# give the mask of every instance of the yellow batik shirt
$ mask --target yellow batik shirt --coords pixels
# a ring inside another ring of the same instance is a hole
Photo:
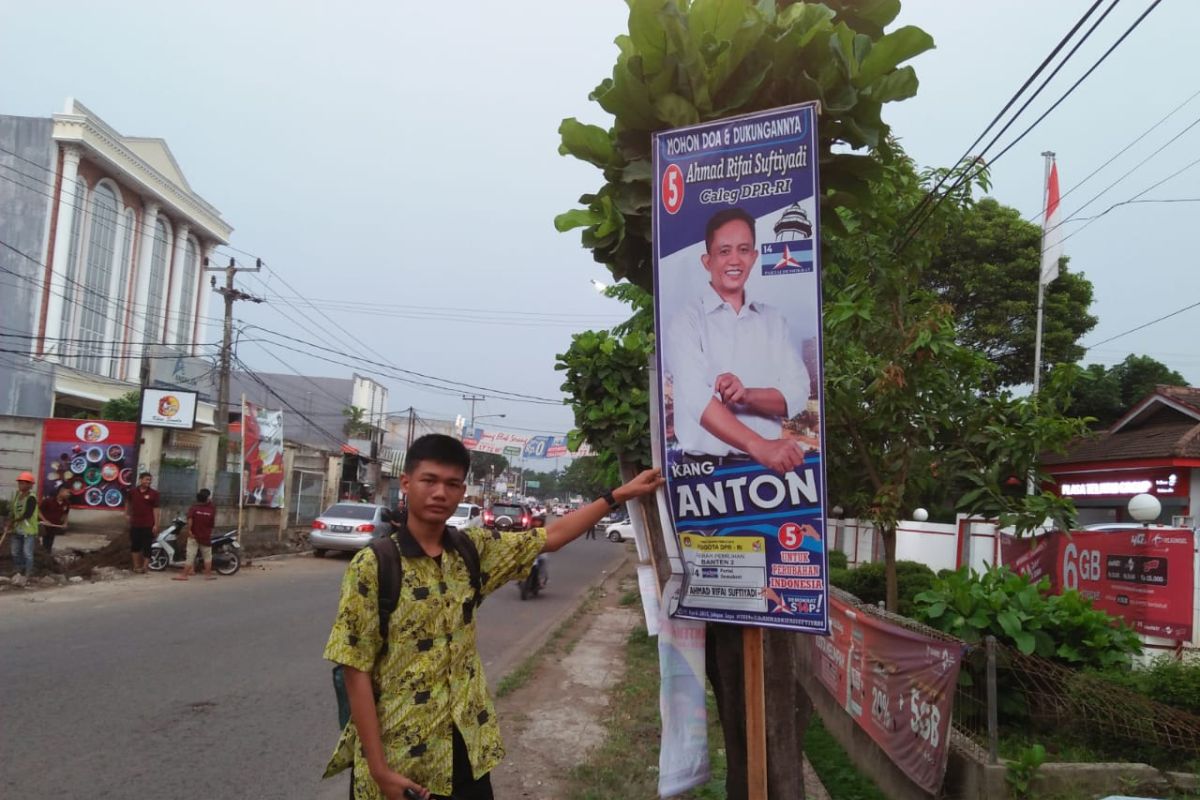
[[[464,609],[474,598],[467,567],[458,554],[447,549],[439,559],[429,558],[406,530],[395,535],[402,556],[402,577],[398,604],[389,621],[388,652],[376,661],[380,646],[377,560],[371,548],[364,548],[351,561],[344,576],[337,616],[324,652],[325,659],[372,674],[384,750],[389,767],[442,796],[452,793],[452,730],[457,727],[465,742],[476,779],[498,766],[505,754],[476,643],[476,613],[465,623]],[[478,548],[483,595],[488,594],[512,580],[525,577],[546,542],[546,531],[493,533],[479,528],[466,531]],[[326,778],[354,764],[355,798],[370,800],[383,797],[371,776],[352,720],[343,731],[325,774]]]

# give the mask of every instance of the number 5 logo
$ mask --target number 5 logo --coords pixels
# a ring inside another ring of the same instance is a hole
[[[676,214],[681,208],[684,196],[684,181],[682,172],[678,165],[670,164],[662,176],[661,195],[664,208],[669,214]]]

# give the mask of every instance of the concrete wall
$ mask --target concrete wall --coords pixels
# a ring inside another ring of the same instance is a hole
[[[16,155],[0,151],[0,233],[7,244],[31,258],[27,258],[8,248],[0,248],[0,334],[0,348],[21,353],[0,353],[0,415],[48,416],[53,395],[51,370],[41,365],[32,367],[24,353],[32,351],[33,340],[20,337],[35,334],[40,313],[41,289],[45,280],[45,261],[56,172],[56,148],[51,138],[52,120],[0,115],[0,146]]]

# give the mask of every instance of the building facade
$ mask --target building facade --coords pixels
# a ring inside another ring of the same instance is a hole
[[[1155,391],[1137,403],[1107,431],[1075,443],[1063,454],[1049,454],[1043,457],[1043,469],[1053,477],[1052,491],[1072,499],[1077,504],[1079,524],[1122,522],[1138,523],[1131,519],[1127,510],[1128,501],[1136,494],[1152,494],[1163,506],[1157,523],[1190,528],[1196,527],[1200,501],[1200,388],[1159,386]]]
[[[210,295],[201,266],[214,247],[226,244],[232,230],[219,211],[192,190],[164,139],[122,136],[85,105],[69,98],[63,112],[44,119],[0,115],[0,242],[0,271],[7,286],[0,294],[0,341],[4,352],[0,367],[0,414],[49,416],[96,409],[106,401],[136,387],[143,354],[163,346],[181,357],[214,354],[200,345]]]

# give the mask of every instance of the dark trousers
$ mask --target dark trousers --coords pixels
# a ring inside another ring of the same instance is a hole
[[[478,779],[474,779],[472,766],[464,740],[456,727],[453,731],[453,759],[452,796],[430,795],[435,800],[494,800],[493,792],[489,772]],[[354,778],[352,769],[350,787],[350,799],[354,800]]]
[[[58,529],[51,529],[43,527],[41,534],[41,540],[43,548],[47,553],[51,553]]]

